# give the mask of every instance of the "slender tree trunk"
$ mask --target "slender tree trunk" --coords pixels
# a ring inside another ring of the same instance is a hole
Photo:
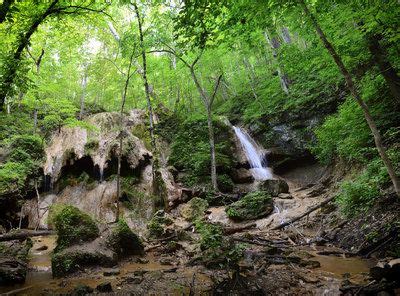
[[[53,0],[48,7],[44,13],[35,19],[29,28],[25,33],[20,35],[17,42],[18,46],[15,51],[12,55],[7,61],[8,65],[7,64],[5,68],[7,69],[0,83],[0,110],[4,109],[4,102],[7,95],[14,81],[18,66],[21,60],[21,56],[22,52],[28,44],[32,34],[36,31],[39,26],[48,16],[52,14],[54,8],[60,0]]]
[[[120,113],[120,132],[118,136],[119,138],[119,147],[117,163],[117,182],[116,205],[116,222],[118,222],[120,213],[120,206],[119,202],[121,193],[120,185],[121,181],[121,163],[123,151],[123,144],[124,130],[123,123],[124,109],[126,101],[127,92],[131,75],[131,70],[133,59],[134,53],[132,52],[125,82],[124,88],[122,94],[122,99]]]
[[[253,96],[258,102],[258,95],[257,95],[255,86],[256,84],[256,79],[253,67],[252,66],[249,61],[248,61],[246,57],[243,57],[243,62],[248,72],[248,75],[250,83],[251,88],[252,90]]]
[[[81,120],[83,119],[85,104],[85,100],[87,84],[87,66],[85,66],[83,78],[82,76],[82,92],[80,102],[80,108],[79,119]]]
[[[142,61],[143,74],[142,75],[144,83],[145,93],[146,97],[147,107],[149,114],[150,134],[152,147],[155,152],[156,149],[156,145],[154,133],[154,121],[153,110],[151,102],[150,91],[149,85],[147,77],[147,65],[146,52],[144,44],[144,39],[141,16],[137,5],[135,1],[133,4],[138,24],[141,51]]]
[[[371,53],[373,57],[374,61],[377,65],[381,74],[385,80],[394,98],[396,99],[397,103],[400,103],[400,78],[396,71],[393,67],[390,62],[387,58],[387,54],[384,48],[380,45],[379,41],[382,37],[374,35],[368,37],[368,46]]]
[[[216,165],[216,161],[215,144],[212,117],[211,103],[205,91],[200,84],[200,83],[192,66],[190,68],[191,75],[196,87],[203,102],[207,111],[207,117],[208,129],[210,149],[211,161],[211,178],[213,189],[218,192],[217,176]]]
[[[308,8],[304,0],[299,0],[300,3],[305,13],[312,23],[317,32],[317,33],[323,44],[330,54],[340,70],[345,79],[348,88],[350,92],[357,102],[361,108],[363,112],[368,125],[373,135],[376,147],[379,153],[382,160],[386,167],[397,194],[400,198],[400,183],[399,179],[396,174],[392,163],[387,154],[382,142],[381,134],[380,133],[373,118],[372,117],[368,107],[359,94],[354,83],[350,74],[339,55],[337,53],[332,44],[328,41],[326,36],[319,25],[318,21]]]
[[[264,36],[267,42],[271,48],[273,57],[274,60],[276,65],[278,76],[280,80],[282,90],[287,94],[289,93],[289,80],[287,76],[282,69],[279,62],[277,50],[280,46],[279,42],[276,38],[272,38],[269,33],[267,29],[266,29],[264,33]]]

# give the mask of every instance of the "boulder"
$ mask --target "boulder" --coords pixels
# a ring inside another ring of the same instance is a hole
[[[371,268],[370,270],[370,274],[372,278],[378,281],[379,281],[384,278],[389,281],[400,281],[400,258],[397,258],[392,260],[388,262],[378,262],[376,266]]]
[[[273,209],[273,202],[271,196],[268,192],[264,191],[255,191],[248,194],[238,201],[233,203],[226,208],[226,212],[229,218],[233,220],[239,221],[250,220],[258,219],[266,216],[272,213]]]
[[[26,262],[23,261],[12,257],[5,257],[1,258],[0,256],[0,285],[11,284],[22,283],[25,281],[27,270],[27,266]]]
[[[25,280],[28,268],[28,254],[29,250],[32,246],[32,241],[28,238],[25,242],[21,242],[17,240],[9,241],[4,242],[0,243],[0,285],[7,285],[21,283],[25,282]]]
[[[115,227],[111,231],[110,235],[106,238],[107,246],[111,248],[118,256],[120,258],[131,255],[144,255],[144,249],[143,245],[138,236],[134,233],[132,231],[124,220],[119,220]]]
[[[106,248],[99,237],[95,241],[85,244],[72,246],[53,254],[51,261],[52,269],[52,273],[54,277],[60,277],[82,269],[86,267],[95,266],[111,267],[117,264],[117,254],[113,251]]]
[[[195,220],[195,219],[203,216],[205,211],[208,207],[208,202],[205,200],[197,197],[193,197],[188,203],[181,205],[180,209],[180,213],[182,217],[189,221],[191,221]]]
[[[277,196],[281,193],[289,193],[289,187],[285,180],[279,179],[270,179],[268,180],[262,181],[259,185],[259,189],[267,192],[271,195],[273,196]]]
[[[232,180],[236,183],[241,184],[246,183],[250,183],[254,181],[254,178],[250,170],[249,170],[245,168],[241,168],[234,170],[232,173]]]

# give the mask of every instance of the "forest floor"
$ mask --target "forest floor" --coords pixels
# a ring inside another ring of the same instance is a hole
[[[315,212],[282,230],[270,230],[284,220],[293,218],[325,199],[329,190],[318,184],[301,188],[292,188],[289,199],[275,200],[275,210],[272,215],[255,221],[255,227],[244,231],[239,230],[247,223],[232,223],[227,218],[223,207],[212,207],[206,212],[209,222],[218,222],[230,229],[239,229],[232,234],[225,235],[229,240],[246,244],[244,256],[236,271],[228,268],[213,268],[212,262],[206,267],[195,259],[195,246],[191,243],[198,235],[193,230],[193,225],[182,218],[177,209],[171,213],[172,223],[168,228],[169,236],[145,242],[146,256],[127,258],[112,269],[96,267],[88,268],[65,278],[53,279],[51,273],[51,252],[55,245],[56,236],[35,237],[30,256],[29,271],[25,284],[0,290],[5,295],[44,295],[58,294],[81,295],[89,293],[108,293],[112,295],[210,295],[318,295],[366,295],[387,289],[379,287],[379,282],[370,277],[370,269],[376,265],[378,259],[370,258],[362,258],[353,252],[336,247],[338,240],[334,238],[329,239],[329,234],[336,231],[340,221],[330,222],[333,212],[327,208]]]

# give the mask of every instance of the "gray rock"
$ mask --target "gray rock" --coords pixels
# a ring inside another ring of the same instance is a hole
[[[277,196],[281,193],[289,193],[289,187],[285,180],[279,179],[271,179],[269,180],[261,181],[263,182],[259,185],[259,189],[267,192],[273,196]]]
[[[107,269],[109,270],[105,270],[103,273],[104,276],[110,276],[119,275],[120,273],[120,269]]]

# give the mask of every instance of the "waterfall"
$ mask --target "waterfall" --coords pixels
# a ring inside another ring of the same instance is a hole
[[[250,166],[250,170],[255,180],[262,180],[273,179],[271,169],[263,165],[262,161],[263,157],[263,154],[257,146],[256,142],[243,130],[239,127],[233,126],[235,133],[238,138],[245,153],[246,157],[249,162]]]

